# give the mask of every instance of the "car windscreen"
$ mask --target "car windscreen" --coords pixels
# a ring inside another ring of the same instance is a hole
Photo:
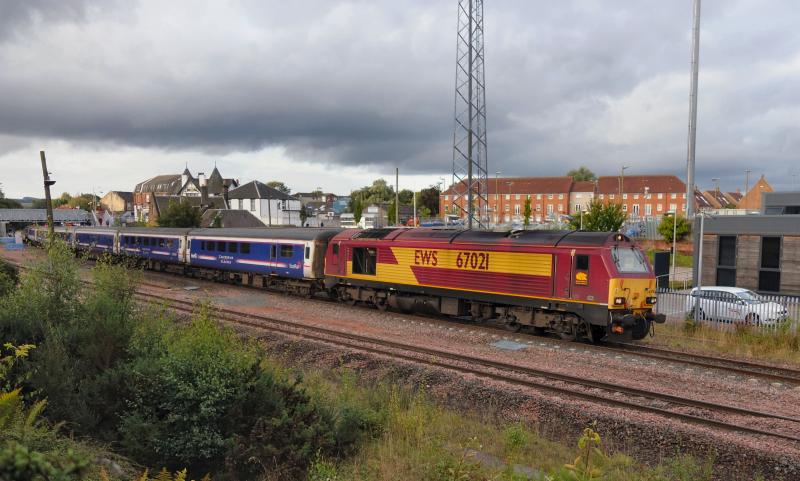
[[[632,248],[612,247],[612,257],[617,269],[621,273],[645,273],[649,272],[646,260],[642,254],[638,249]]]

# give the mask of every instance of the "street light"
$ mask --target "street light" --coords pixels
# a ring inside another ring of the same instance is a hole
[[[622,166],[621,169],[619,188],[620,203],[621,202],[622,204],[622,200],[624,188],[624,171],[630,167],[628,166]]]

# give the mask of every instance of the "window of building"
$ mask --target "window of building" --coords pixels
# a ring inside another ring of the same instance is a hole
[[[352,274],[372,275],[376,275],[377,251],[375,248],[359,247],[354,247],[352,253]]]
[[[536,198],[537,200],[541,200],[542,196],[542,194],[536,194]]]
[[[736,282],[736,258],[737,236],[719,236],[718,257],[716,277],[716,284],[720,286],[735,286]]]
[[[659,203],[658,205],[657,203],[657,210],[658,212],[662,212],[663,210],[663,205]]]
[[[520,200],[520,194],[515,194],[515,200]]]
[[[576,212],[580,212],[582,209],[582,205],[578,203],[574,205],[574,211]]]
[[[243,210],[243,199],[238,199],[238,208],[239,210]]]
[[[285,258],[289,258],[293,257],[294,246],[292,245],[288,245],[282,244],[280,247],[280,256]]]
[[[623,193],[622,196],[623,199],[627,199],[628,198],[628,194],[627,193]]]
[[[445,195],[444,197],[445,201],[448,201],[450,196],[449,195]]]
[[[516,215],[520,215],[520,205],[518,204],[517,203],[514,207],[514,214]]]
[[[505,221],[506,223],[510,221],[510,215],[506,214],[505,217]]]
[[[633,197],[634,201],[635,200],[639,199],[639,194],[634,194]]]
[[[675,212],[676,212],[677,208],[677,204],[671,203],[670,206],[670,211]]]
[[[658,193],[657,196],[658,199],[663,199],[663,193]]]
[[[646,204],[645,207],[645,215],[647,216],[651,216],[652,214],[652,205],[650,204]]]
[[[506,194],[505,196],[505,200],[510,200],[510,194]]]
[[[615,194],[609,194],[609,199],[613,199],[611,200],[615,199]],[[602,199],[602,195],[601,193],[601,197]]]
[[[604,194],[599,194],[599,199],[602,199],[600,200],[604,199]]]
[[[541,211],[542,207],[542,204],[537,204],[536,206],[536,210],[539,211]]]
[[[563,212],[563,204],[559,204],[558,206],[558,210],[559,212]]]
[[[645,199],[649,200],[652,199],[652,194],[648,193],[646,194],[645,195]]]
[[[639,204],[633,204],[632,208],[634,216],[638,216],[640,211],[639,206]]]
[[[548,215],[552,215],[554,211],[553,206],[553,204],[548,204],[547,207],[547,213]]]
[[[761,237],[761,260],[759,273],[758,288],[759,291],[775,292],[780,292],[780,268],[781,246],[781,237]]]
[[[622,208],[623,212],[627,212],[628,211],[628,207],[627,204],[622,204]]]
[[[250,211],[254,211],[256,210],[255,205],[256,207],[256,203],[255,199],[250,199]]]
[[[560,199],[558,200],[563,200],[564,196],[563,192],[562,194],[561,192],[558,197]]]
[[[510,208],[509,204],[506,204],[504,207],[504,209],[507,213],[510,209]]]
[[[553,194],[548,194],[548,199],[551,200],[553,199]]]
[[[677,198],[677,194],[676,193],[672,193],[670,197],[671,199],[675,199]]]

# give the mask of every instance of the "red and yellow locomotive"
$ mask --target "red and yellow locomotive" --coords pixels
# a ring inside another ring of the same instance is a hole
[[[556,334],[566,339],[598,341],[602,339],[641,339],[648,333],[652,322],[664,322],[664,316],[653,312],[656,299],[654,274],[643,252],[625,235],[614,233],[561,231],[523,231],[497,232],[445,229],[390,229],[346,230],[333,237],[327,247],[325,267],[326,284],[342,301],[371,303],[382,309],[391,307],[405,311],[420,310],[477,320],[496,319],[513,331],[525,325]]]

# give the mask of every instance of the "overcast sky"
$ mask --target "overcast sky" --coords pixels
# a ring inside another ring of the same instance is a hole
[[[215,162],[226,177],[285,181],[294,191],[323,190],[345,193],[380,176],[393,179],[395,165],[401,169],[401,187],[423,187],[451,174],[457,0],[362,1],[306,0],[284,1],[0,0],[0,181],[8,196],[42,195],[38,150],[45,149],[58,192],[131,190],[137,182],[158,174],[181,172],[187,162],[192,172],[210,172]],[[485,6],[489,170],[509,175],[562,175],[570,168],[585,164],[600,175],[615,175],[623,164],[627,174],[666,173],[685,177],[692,0],[488,0]],[[800,15],[796,0],[705,0],[702,15],[697,158],[697,180],[703,187],[712,188],[711,177],[721,177],[723,189],[744,188],[744,169],[753,169],[751,181],[762,172],[774,187],[788,189],[800,168]]]

